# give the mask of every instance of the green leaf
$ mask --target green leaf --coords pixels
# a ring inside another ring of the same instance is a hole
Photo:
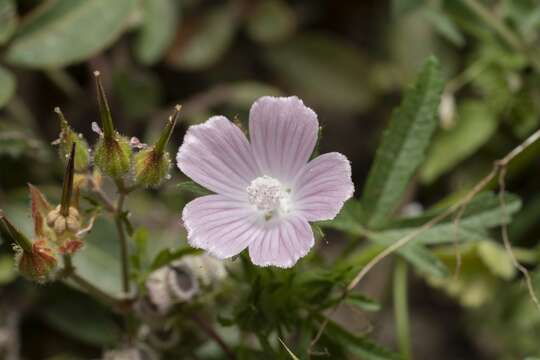
[[[129,18],[137,3],[137,0],[117,0],[113,1],[105,0],[59,0],[47,2],[34,11],[19,28],[11,45],[8,49],[6,57],[9,62],[16,65],[35,68],[60,67],[80,62],[96,54],[117,40],[126,27]]]
[[[230,7],[225,5],[217,7],[206,13],[200,23],[194,25],[195,27],[194,33],[188,39],[183,39],[184,43],[180,46],[175,48],[169,55],[168,59],[171,64],[181,69],[188,70],[201,70],[209,67],[217,62],[225,53],[232,41],[235,31],[234,17]]]
[[[363,211],[361,203],[355,199],[349,199],[344,205],[341,211],[335,219],[327,221],[317,223],[323,227],[331,228],[342,231],[351,235],[358,236],[362,236],[364,233],[362,223],[364,222],[363,217]]]
[[[437,277],[445,277],[449,275],[448,269],[444,263],[428,249],[419,244],[409,244],[398,250],[399,254],[415,267],[415,269],[421,273]]]
[[[326,327],[325,334],[327,337],[341,344],[347,352],[359,356],[364,360],[380,360],[399,359],[399,356],[395,353],[381,347],[365,337],[356,335],[351,333],[335,322],[331,320],[329,320]]]
[[[412,177],[424,159],[433,134],[437,124],[437,115],[443,84],[438,61],[432,57],[425,64],[416,82],[415,86],[407,91],[399,108],[393,114],[389,125],[383,136],[382,142],[377,151],[374,164],[371,169],[364,189],[363,204],[366,213],[369,217],[368,224],[372,226],[378,226],[386,220],[397,207]]]
[[[263,44],[275,43],[285,39],[295,30],[296,24],[296,20],[294,12],[284,0],[265,0],[257,3],[253,12],[248,18],[247,27],[247,32],[252,39]]]
[[[17,276],[16,266],[14,261],[14,257],[11,255],[4,254],[0,256],[0,285],[3,286],[8,284],[15,280]],[[0,236],[0,244],[1,240],[2,236]]]
[[[196,196],[200,196],[209,195],[213,193],[200,185],[192,181],[186,181],[178,184],[177,186],[180,191],[184,191]]]
[[[16,83],[14,76],[5,68],[0,66],[0,108],[6,105],[14,94],[15,93]]]
[[[428,20],[433,25],[435,29],[441,36],[445,38],[451,42],[455,45],[461,47],[465,44],[465,40],[464,36],[456,25],[444,12],[435,9],[427,8],[424,13]]]
[[[98,218],[95,223],[91,233],[85,239],[85,248],[77,256],[73,257],[73,261],[78,273],[87,280],[101,289],[112,294],[122,294],[120,269],[121,269],[119,246],[115,240],[117,236],[115,227],[112,223]]]
[[[478,244],[477,249],[478,255],[489,270],[494,274],[504,279],[509,280],[513,278],[517,271],[512,262],[511,256],[504,247],[499,244],[492,241],[485,241]]]
[[[85,295],[65,287],[56,286],[48,292],[51,294],[37,308],[41,317],[53,327],[59,330],[69,337],[79,340],[87,344],[99,347],[107,347],[115,345],[120,339],[122,331],[117,320],[108,310],[99,304],[93,301]]]
[[[490,109],[484,102],[472,100],[467,100],[459,107],[455,126],[448,130],[443,130],[437,135],[429,152],[426,160],[420,172],[420,179],[425,183],[430,183],[434,181],[439,177],[453,168],[462,161],[473,154],[490,139],[497,129],[497,119]]]
[[[144,64],[152,64],[160,60],[173,41],[179,20],[179,9],[173,0],[144,0],[142,5],[143,9],[143,23],[135,45],[135,54],[140,62]]]
[[[15,31],[18,22],[17,18],[16,5],[14,0],[0,0],[0,45],[1,45],[7,42]]]
[[[173,261],[181,258],[187,255],[193,255],[202,253],[202,250],[190,247],[185,247],[178,250],[165,249],[158,253],[158,254],[153,261],[151,266],[151,270],[155,270],[159,268],[168,264]]]
[[[381,310],[381,304],[378,302],[361,294],[349,294],[345,301],[347,303],[355,306],[365,311],[373,312]]]
[[[396,17],[402,16],[411,11],[413,11],[419,8],[424,4],[424,0],[392,0],[391,3],[393,16]]]
[[[367,57],[358,49],[351,44],[331,35],[322,33],[311,33],[296,36],[268,49],[264,55],[264,60],[284,83],[290,87],[292,93],[296,93],[304,99],[306,103],[315,105],[339,112],[357,112],[365,110],[370,106],[373,100],[373,94],[366,82],[368,75]]]

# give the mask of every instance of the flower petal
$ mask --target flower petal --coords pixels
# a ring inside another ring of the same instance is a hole
[[[249,252],[251,260],[255,265],[262,266],[269,266],[271,265],[286,268],[292,267],[299,259],[307,254],[314,244],[314,236],[311,228],[306,220],[298,216],[284,219],[265,228],[263,235],[251,242],[249,246]]]
[[[309,162],[305,167],[295,183],[295,190],[293,195],[295,207],[308,221],[332,220],[339,213],[345,201],[352,197],[354,190],[354,186],[351,177],[351,168],[350,163],[345,156],[336,152],[321,155]]]
[[[184,207],[182,218],[188,233],[188,241],[192,247],[200,248],[221,259],[228,258],[237,255],[251,243],[263,235],[263,230],[258,223],[256,214],[250,206],[245,202],[231,199],[222,195],[207,195],[193,200]]]
[[[252,180],[257,177],[257,166],[246,138],[240,129],[223,116],[216,116],[199,125],[191,126],[186,133],[183,143],[177,154],[177,164],[180,170],[196,182],[214,192],[243,200],[247,197],[246,189]]]
[[[296,97],[267,97],[259,98],[251,107],[249,123],[251,144],[255,157],[260,169],[264,174],[285,182],[291,181],[307,162],[314,149],[317,140],[318,126],[317,115],[309,108],[305,106],[301,100]]]

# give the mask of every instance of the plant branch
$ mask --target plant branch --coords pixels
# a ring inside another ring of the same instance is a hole
[[[203,331],[215,341],[227,356],[228,359],[232,360],[236,359],[236,355],[234,353],[225,342],[217,332],[203,319],[196,314],[191,314],[190,319]]]
[[[395,316],[397,337],[401,354],[404,360],[408,360],[412,358],[412,353],[410,337],[410,331],[407,292],[407,263],[402,259],[397,259],[395,266],[393,280],[393,292],[394,312]]]

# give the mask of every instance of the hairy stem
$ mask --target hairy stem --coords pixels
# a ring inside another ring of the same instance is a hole
[[[403,360],[408,360],[412,358],[410,331],[409,320],[408,297],[407,290],[407,264],[402,258],[397,258],[393,276],[393,288],[394,310],[396,325],[396,330],[399,347]]]
[[[122,219],[123,213],[123,207],[125,199],[126,194],[125,188],[122,182],[118,182],[118,186],[119,196],[117,202],[115,213],[115,224],[117,229],[118,237],[120,244],[121,257],[122,283],[122,288],[125,293],[129,294],[130,290],[129,259],[128,242],[123,223]]]

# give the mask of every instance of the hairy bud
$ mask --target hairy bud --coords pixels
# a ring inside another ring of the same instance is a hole
[[[147,187],[158,187],[169,175],[169,171],[171,164],[169,153],[164,150],[169,140],[176,123],[178,119],[181,107],[178,104],[175,109],[175,114],[169,118],[167,123],[158,141],[155,145],[141,151],[134,156],[134,167],[135,179],[137,183]]]
[[[59,117],[61,130],[59,138],[53,143],[59,145],[59,154],[62,160],[66,160],[69,156],[74,143],[76,147],[75,166],[75,171],[80,172],[84,172],[89,167],[90,157],[88,144],[81,134],[77,134],[69,125],[61,110],[57,107],[55,111]]]
[[[94,153],[94,162],[103,173],[113,178],[120,178],[129,171],[132,152],[128,139],[116,133],[110,137],[102,136],[100,138],[95,146]]]

